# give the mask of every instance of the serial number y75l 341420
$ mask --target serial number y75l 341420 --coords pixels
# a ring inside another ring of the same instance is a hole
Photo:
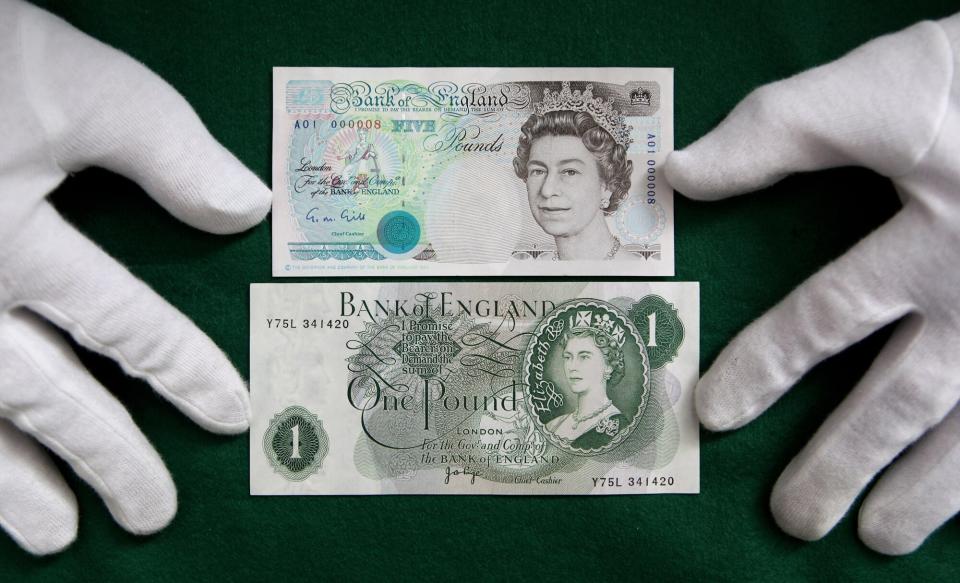
[[[674,485],[675,481],[673,476],[618,476],[614,477],[596,477],[592,478],[594,486],[598,488],[648,487],[668,487]]]
[[[312,328],[317,329],[322,329],[326,328],[333,329],[344,329],[349,328],[350,321],[344,318],[338,319],[306,318],[301,319],[291,318],[266,318],[264,320],[268,329],[308,329]]]

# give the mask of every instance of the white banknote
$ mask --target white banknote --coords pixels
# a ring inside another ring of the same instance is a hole
[[[459,283],[401,282],[397,283],[255,284],[251,286],[251,376],[250,485],[252,494],[595,494],[695,493],[699,492],[699,440],[691,393],[698,378],[699,290],[697,283],[655,282],[505,282]]]
[[[673,191],[662,177],[661,167],[673,145],[673,69],[656,68],[497,68],[419,69],[274,68],[273,191],[273,272],[274,276],[607,275],[674,275]]]

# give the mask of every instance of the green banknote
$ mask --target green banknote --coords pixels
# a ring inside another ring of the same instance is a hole
[[[661,175],[662,164],[673,147],[673,70],[661,68],[560,69],[556,68],[420,68],[416,69],[274,68],[273,189],[273,272],[275,276],[360,275],[421,276],[458,275],[674,275],[673,192]]]
[[[688,282],[520,282],[438,283],[418,282],[251,285],[251,382],[250,481],[252,494],[626,494],[699,492],[699,440],[691,393],[699,375],[699,286]]]

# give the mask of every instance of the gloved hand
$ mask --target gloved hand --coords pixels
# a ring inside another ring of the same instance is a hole
[[[938,22],[924,22],[868,43],[835,62],[761,88],[748,95],[715,130],[668,159],[665,170],[671,184],[690,198],[712,200],[763,188],[790,173],[844,165],[863,165],[892,179],[904,206],[891,220],[812,277],[761,318],[749,325],[725,348],[697,386],[696,408],[703,425],[714,430],[737,429],[762,413],[816,364],[899,318],[895,332],[866,375],[779,477],[771,497],[771,511],[783,531],[805,540],[820,539],[841,519],[863,488],[900,453],[910,447],[882,476],[863,502],[858,519],[860,537],[869,547],[886,554],[907,554],[960,509],[960,241],[960,77],[956,74],[960,47],[960,14]]]
[[[68,331],[80,344],[115,359],[126,372],[144,380],[198,424],[214,432],[237,433],[248,428],[249,402],[245,384],[223,353],[190,321],[61,218],[45,197],[71,172],[96,164],[133,178],[175,216],[193,226],[216,233],[238,232],[260,222],[268,210],[271,194],[261,182],[210,136],[194,112],[177,92],[135,60],[92,39],[47,12],[19,1],[0,0],[0,418],[0,464],[0,524],[23,548],[38,555],[60,551],[77,536],[77,501],[42,448],[24,434],[28,434],[64,459],[101,495],[116,521],[132,533],[145,534],[164,528],[176,512],[176,490],[163,463],[121,404],[86,371],[50,323]]]

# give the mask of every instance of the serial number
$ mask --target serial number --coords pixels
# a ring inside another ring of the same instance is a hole
[[[352,120],[335,120],[331,121],[331,129],[342,129],[346,128],[351,129],[382,129],[382,123],[380,119],[374,120],[367,119],[365,120]]]
[[[298,329],[302,328],[307,329],[313,328],[318,329],[330,328],[331,329],[345,329],[349,328],[349,320],[345,319],[304,319],[300,320],[291,318],[266,318],[267,327],[273,329]]]
[[[378,119],[353,119],[349,120],[331,120],[330,125],[331,129],[364,129],[368,130],[373,129],[382,129],[382,121]],[[317,120],[313,119],[296,119],[294,125],[294,129],[317,129]]]
[[[651,486],[656,487],[674,486],[674,476],[632,476],[630,477],[604,477],[592,478],[594,487],[606,488]]]

